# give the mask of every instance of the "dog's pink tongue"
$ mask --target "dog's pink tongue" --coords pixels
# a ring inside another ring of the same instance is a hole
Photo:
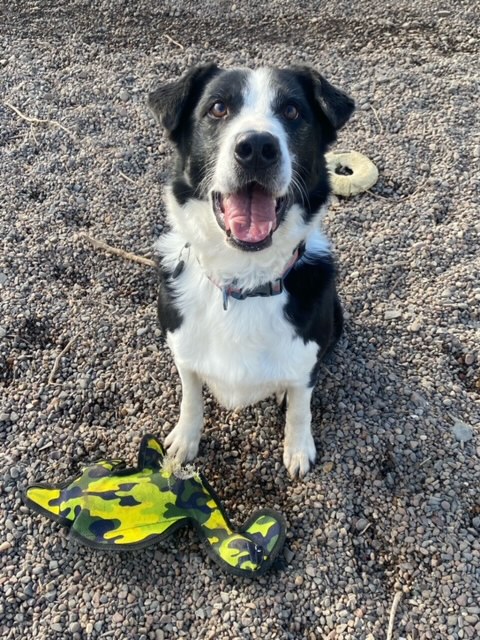
[[[276,224],[276,200],[257,185],[250,189],[223,197],[224,220],[226,229],[230,231],[235,238],[241,241],[255,243],[260,242],[268,236]]]

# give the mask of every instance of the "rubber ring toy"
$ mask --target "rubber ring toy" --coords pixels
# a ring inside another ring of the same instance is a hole
[[[366,191],[372,187],[376,182],[378,178],[378,169],[371,160],[361,153],[354,151],[344,151],[340,152],[328,152],[325,156],[330,176],[332,190],[335,195],[346,197],[352,196]]]

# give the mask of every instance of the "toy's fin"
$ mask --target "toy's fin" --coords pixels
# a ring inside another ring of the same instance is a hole
[[[286,526],[285,521],[282,515],[270,509],[264,509],[255,513],[243,526],[241,530],[246,536],[264,549],[271,562],[285,542]]]
[[[141,470],[147,468],[156,471],[160,470],[165,452],[164,448],[158,439],[154,436],[150,434],[147,434],[143,436],[141,443],[138,460],[138,469]]]
[[[34,510],[66,526],[70,526],[77,514],[78,509],[75,508],[84,489],[91,482],[110,475],[115,470],[124,468],[124,461],[117,459],[113,460],[100,460],[88,466],[83,467],[82,471],[77,476],[57,485],[42,483],[28,486],[23,496],[25,503]]]
[[[125,468],[125,462],[120,459],[101,459],[83,467],[80,474],[67,482],[64,486],[71,484],[76,480],[84,476],[91,479],[105,477],[111,475],[112,472],[117,472]]]
[[[203,511],[200,519],[198,511],[191,513],[197,527],[207,542],[207,548],[210,556],[227,571],[236,575],[244,575],[253,576],[263,574],[271,565],[283,545],[285,538],[285,522],[281,515],[272,510],[265,509],[254,514],[239,531],[233,528],[216,493],[202,473],[196,482],[209,513],[207,519]]]
[[[60,516],[61,502],[61,489],[48,485],[39,484],[37,485],[33,485],[28,487],[24,495],[24,499],[28,506],[34,510],[54,520],[63,522],[65,520]]]
[[[211,546],[210,554],[213,559],[228,571],[237,575],[248,575],[252,577],[256,575],[262,575],[272,564],[278,555],[285,541],[286,529],[284,518],[278,513],[272,510],[266,509],[255,513],[238,532],[228,531],[227,527],[208,530],[206,526],[202,527],[202,532]],[[221,519],[221,507],[215,511],[216,519]],[[214,513],[209,520],[214,520]]]

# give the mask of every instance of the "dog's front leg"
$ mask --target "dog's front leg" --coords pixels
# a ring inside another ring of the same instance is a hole
[[[203,409],[202,382],[196,373],[190,370],[177,366],[182,384],[182,397],[180,411],[180,416],[177,424],[173,430],[169,433],[165,440],[169,455],[174,456],[181,464],[185,461],[191,460],[197,455],[199,443],[203,426]]]
[[[287,404],[283,461],[292,477],[303,476],[308,472],[310,465],[315,460],[316,452],[315,446],[311,431],[311,410],[310,405],[313,388],[305,386],[306,387],[288,387],[287,392]]]

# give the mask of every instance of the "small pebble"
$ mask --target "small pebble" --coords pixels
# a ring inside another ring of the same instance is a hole
[[[295,557],[295,553],[286,545],[285,544],[283,552],[285,559],[287,563],[291,563],[294,557]]]
[[[409,325],[408,326],[409,331],[413,332],[414,333],[418,332],[422,327],[422,323],[421,320],[417,319],[416,319]]]
[[[356,521],[355,526],[356,530],[358,531],[362,531],[368,526],[369,522],[364,518],[360,518]]]
[[[398,309],[390,309],[385,311],[384,316],[385,320],[391,320],[396,319],[402,316],[402,311]]]
[[[324,463],[323,468],[324,473],[328,474],[332,472],[334,468],[334,463],[330,461]]]
[[[470,441],[473,437],[473,428],[469,425],[461,421],[457,420],[452,427],[452,431],[455,438],[460,442],[466,442]]]

